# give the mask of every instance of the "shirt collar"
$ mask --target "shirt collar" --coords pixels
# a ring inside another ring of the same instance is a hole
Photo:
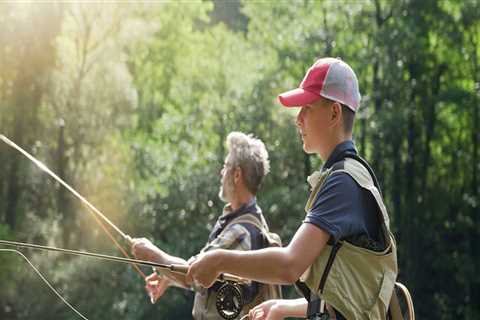
[[[352,140],[347,140],[338,144],[334,149],[327,160],[322,167],[322,171],[323,171],[329,168],[334,164],[344,158],[346,154],[350,153],[357,154],[357,152],[355,144]]]
[[[223,208],[223,214],[218,218],[216,223],[214,227],[209,236],[209,242],[213,241],[232,220],[244,214],[250,213],[255,214],[261,214],[261,209],[257,205],[256,201],[256,197],[253,197],[249,202],[244,204],[239,208],[237,210],[233,211],[229,203]]]
[[[324,171],[328,169],[336,163],[344,158],[346,154],[350,153],[351,154],[358,154],[354,143],[352,140],[346,140],[336,146],[331,154],[327,160],[322,167],[320,171],[316,171],[306,178],[312,189],[317,185],[321,178]]]
[[[229,221],[245,213],[250,213],[259,211],[256,209],[257,205],[256,201],[256,197],[252,197],[252,198],[249,202],[245,203],[240,207],[236,210],[232,210],[232,209],[229,203],[224,207],[222,216],[218,220],[222,222],[224,221]]]

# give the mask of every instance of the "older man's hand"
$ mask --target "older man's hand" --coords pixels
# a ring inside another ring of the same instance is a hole
[[[200,255],[194,260],[190,263],[188,272],[186,276],[186,281],[190,286],[193,282],[197,283],[203,287],[207,288],[211,287],[221,273],[218,269],[219,265],[219,257],[216,251],[220,250],[215,250]]]
[[[137,259],[155,262],[161,262],[158,260],[162,260],[163,251],[157,247],[149,240],[145,238],[135,238],[131,240],[132,246],[132,253]]]
[[[154,273],[145,278],[146,284],[145,288],[150,298],[152,304],[153,304],[161,297],[171,284],[171,280],[163,276],[158,275],[155,271]]]

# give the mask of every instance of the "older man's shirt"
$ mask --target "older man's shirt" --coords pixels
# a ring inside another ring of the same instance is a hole
[[[261,232],[256,227],[249,223],[238,223],[230,224],[230,222],[239,217],[246,214],[252,214],[258,217],[261,222],[263,220],[261,210],[258,206],[254,197],[250,202],[246,204],[234,211],[228,205],[224,208],[223,213],[217,220],[215,225],[211,232],[207,243],[201,251],[201,253],[217,249],[238,250],[256,250],[264,247],[265,241]],[[195,292],[196,290],[194,305],[192,313],[195,320],[217,320],[224,319],[217,313],[215,302],[216,292],[221,284],[217,283],[208,289],[198,287],[194,287]],[[245,295],[249,297],[254,297],[258,292],[258,283],[254,282],[253,284],[245,288]]]

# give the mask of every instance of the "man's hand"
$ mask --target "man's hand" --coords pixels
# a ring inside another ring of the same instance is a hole
[[[273,299],[275,300],[270,300],[266,301],[255,307],[249,311],[249,319],[254,320],[280,320],[284,319],[284,317],[281,306],[282,304],[282,300]]]
[[[163,263],[159,261],[164,253],[149,240],[145,238],[133,238],[132,241],[132,254],[138,259],[147,261],[158,262]]]
[[[249,320],[281,320],[288,317],[300,317],[305,318],[307,306],[307,301],[302,298],[300,299],[291,300],[287,299],[275,299],[266,301],[257,306],[250,310],[249,315]]]
[[[200,255],[194,260],[190,264],[188,272],[186,276],[186,282],[190,285],[195,282],[206,288],[211,287],[221,273],[218,269],[219,263],[219,252],[223,250],[215,250]]]
[[[150,298],[152,304],[153,304],[161,297],[171,284],[171,280],[163,276],[160,276],[156,273],[152,273],[152,274],[145,278],[146,284],[145,288]]]

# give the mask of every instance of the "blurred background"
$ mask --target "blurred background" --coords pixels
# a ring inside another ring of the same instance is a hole
[[[275,96],[298,85],[308,67],[320,56],[341,57],[357,71],[363,98],[356,125],[355,140],[361,154],[371,162],[381,182],[399,249],[400,280],[412,290],[418,319],[480,319],[480,214],[480,4],[475,0],[265,1],[191,1],[144,2],[0,2],[0,132],[33,154],[85,196],[128,235],[148,237],[167,252],[187,258],[201,249],[223,205],[217,196],[225,150],[224,139],[232,129],[254,134],[265,142],[270,154],[272,170],[257,198],[272,228],[288,243],[303,218],[308,189],[305,177],[322,165],[317,157],[304,154],[294,124],[295,111],[279,107]],[[2,142],[0,146],[0,238],[116,255],[120,255],[81,203],[25,158]],[[171,289],[153,306],[144,293],[144,282],[129,266],[54,253],[22,250],[74,306],[90,319],[189,319],[194,294],[178,289]],[[0,252],[0,319],[77,319],[16,254]],[[297,296],[291,288],[284,288],[287,296]]]

